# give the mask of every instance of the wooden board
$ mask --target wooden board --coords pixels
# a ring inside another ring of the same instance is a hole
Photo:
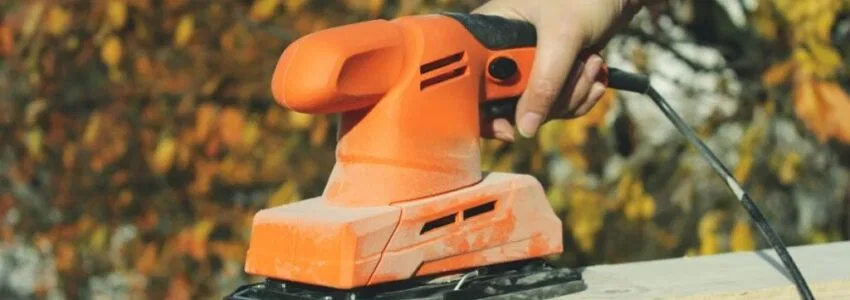
[[[582,272],[589,289],[580,293],[557,298],[557,300],[590,299],[800,299],[797,290],[775,252],[771,248],[759,251],[732,253],[709,256],[680,258],[614,265],[599,265],[586,268]],[[817,299],[850,299],[850,242],[835,242],[837,243],[792,247],[788,249],[800,269]]]

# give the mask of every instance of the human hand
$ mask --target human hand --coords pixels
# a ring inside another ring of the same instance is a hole
[[[569,119],[584,115],[595,105],[605,92],[606,87],[597,77],[603,63],[602,57],[596,54],[617,30],[628,24],[636,13],[646,4],[655,0],[564,0],[560,1],[544,0],[491,0],[471,12],[526,21],[534,25],[537,31],[537,42],[535,59],[526,89],[518,101],[515,118],[520,135],[527,138],[534,136],[542,124],[553,119]],[[510,142],[514,141],[513,125],[505,119],[498,119],[482,126],[482,136]]]

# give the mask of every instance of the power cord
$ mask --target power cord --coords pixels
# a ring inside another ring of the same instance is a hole
[[[728,187],[735,195],[767,240],[777,253],[784,265],[788,269],[802,299],[808,300],[815,299],[810,289],[783,242],[757,206],[726,167],[720,161],[715,155],[697,136],[692,130],[670,106],[666,100],[651,86],[648,78],[638,74],[630,73],[614,68],[609,68],[609,88],[633,92],[647,95],[655,103],[681,134],[685,136],[693,146],[697,148],[702,156],[706,158],[713,169],[722,176]]]

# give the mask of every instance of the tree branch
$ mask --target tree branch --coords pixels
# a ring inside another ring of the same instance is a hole
[[[643,42],[651,43],[660,47],[670,52],[670,53],[696,71],[713,72],[722,71],[725,67],[709,67],[695,61],[678,51],[670,42],[637,29],[628,28],[622,31],[622,35],[636,38]]]

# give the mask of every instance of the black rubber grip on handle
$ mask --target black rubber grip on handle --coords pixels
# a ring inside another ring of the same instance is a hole
[[[499,16],[476,14],[467,14],[448,12],[443,13],[443,15],[450,17],[456,20],[466,27],[469,32],[483,45],[492,50],[501,50],[513,48],[527,47],[531,47],[535,46],[537,41],[536,30],[533,24],[525,21],[510,19]]]

